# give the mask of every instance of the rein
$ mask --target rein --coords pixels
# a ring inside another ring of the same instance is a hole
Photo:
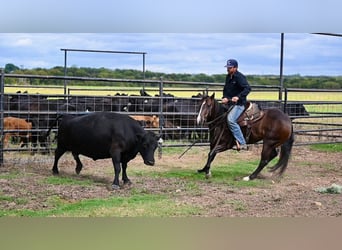
[[[231,106],[229,106],[228,110],[224,112],[213,120],[209,122],[206,122],[207,125],[209,125],[213,124],[219,120],[224,116],[225,116],[232,110],[233,106],[232,104]],[[178,158],[179,159],[195,145],[198,141],[195,141],[190,145],[188,147]],[[218,143],[220,140],[223,134],[223,130],[222,130],[219,136],[219,139],[216,144],[214,148],[215,149],[217,147]],[[210,132],[213,128],[214,130],[216,126],[215,125],[211,128],[209,128],[209,130]],[[211,151],[210,155],[212,153]]]
[[[188,151],[198,142],[196,141],[194,141],[180,156],[177,158],[179,159]]]
[[[223,114],[222,114],[214,119],[214,120],[207,122],[205,123],[208,125],[212,124],[216,122],[222,118],[224,116],[225,116],[231,111],[234,106],[235,105],[230,105],[227,111],[223,112]]]
[[[217,117],[213,120],[209,122],[207,122],[207,125],[213,124],[214,123],[221,119],[223,116],[227,116],[228,113],[233,109],[234,105],[230,105],[227,111],[223,112],[223,114],[221,114],[221,115]],[[222,129],[218,137],[215,145],[211,151],[210,151],[209,155],[211,155],[216,151],[220,141],[223,135],[224,129]],[[218,126],[216,125],[215,125],[208,130],[210,131],[216,128]]]
[[[231,110],[224,112],[223,114],[215,118],[214,120],[207,122],[205,123],[208,125],[212,124],[218,121],[219,120],[229,112]]]

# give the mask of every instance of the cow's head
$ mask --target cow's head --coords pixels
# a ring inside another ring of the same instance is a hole
[[[146,127],[149,128],[159,128],[159,117],[158,117],[155,115],[151,116],[153,117],[149,117],[149,119],[146,119]]]
[[[143,159],[145,164],[148,165],[153,166],[155,162],[154,155],[154,153],[158,146],[158,142],[159,138],[156,134],[150,131],[148,131],[143,135],[139,136],[139,141],[138,146],[139,152],[141,155]]]

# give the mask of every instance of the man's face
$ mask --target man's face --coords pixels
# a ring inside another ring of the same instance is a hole
[[[236,69],[235,67],[227,67],[227,70],[228,74],[232,75],[233,74],[235,73]]]

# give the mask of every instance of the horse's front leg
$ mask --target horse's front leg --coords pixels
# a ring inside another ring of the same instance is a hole
[[[211,177],[210,167],[211,163],[214,159],[217,153],[214,151],[210,151],[208,154],[208,158],[206,163],[204,167],[203,168],[198,170],[197,172],[199,173],[203,173],[204,171],[206,179]]]

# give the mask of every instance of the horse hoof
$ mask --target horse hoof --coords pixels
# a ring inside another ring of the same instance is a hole
[[[207,179],[211,178],[212,174],[211,176],[211,171],[209,171],[205,176],[206,180]]]
[[[124,181],[124,185],[127,186],[125,185],[131,186],[132,184],[132,183],[129,179],[128,181]]]
[[[250,177],[248,176],[247,176],[243,178],[243,181],[250,181]]]
[[[119,190],[120,188],[120,186],[118,185],[113,184],[112,186],[112,190]]]

